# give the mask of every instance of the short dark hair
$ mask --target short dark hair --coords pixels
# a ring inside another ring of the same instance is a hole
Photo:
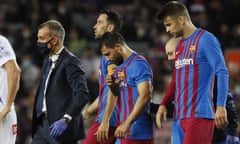
[[[108,16],[107,20],[109,23],[114,25],[114,31],[119,32],[120,32],[120,31],[122,28],[123,23],[123,19],[122,15],[117,12],[116,11],[103,9],[103,11],[102,9],[99,13],[99,15],[104,14],[106,14]]]
[[[168,16],[181,16],[179,15],[188,16],[186,17],[190,18],[189,15],[188,11],[185,5],[177,1],[171,1],[167,3],[161,8],[161,10],[157,12],[157,16],[156,14],[158,20],[161,22]]]
[[[104,33],[104,34],[99,40],[100,47],[100,51],[102,47],[105,46],[109,48],[114,48],[115,44],[119,43],[120,44],[125,44],[125,40],[121,34],[117,32],[108,32]]]

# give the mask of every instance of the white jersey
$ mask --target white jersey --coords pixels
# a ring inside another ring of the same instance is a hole
[[[8,85],[7,74],[4,68],[3,69],[4,64],[8,62],[10,60],[15,60],[16,58],[15,54],[8,40],[4,37],[0,35],[0,110],[1,112],[6,103],[8,94]],[[0,122],[0,144],[15,144],[16,137],[17,133],[17,120],[16,113],[14,107],[14,105],[12,105],[12,107],[10,111]]]
[[[12,47],[9,42],[5,37],[0,35],[0,111],[2,110],[2,106],[6,104],[8,91],[8,86],[7,75],[5,69],[3,68],[4,64],[10,60],[15,60],[16,58],[15,54]]]

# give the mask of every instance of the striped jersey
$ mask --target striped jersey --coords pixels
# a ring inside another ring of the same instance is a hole
[[[133,53],[132,53],[127,60],[125,60],[122,64],[118,66],[114,74],[114,77],[120,80],[120,95],[118,103],[119,112],[120,116],[120,123],[123,123],[127,118],[133,109],[139,96],[139,94],[137,88],[138,84],[148,81],[152,82],[152,77],[153,77],[151,68],[149,64],[144,57],[140,56],[139,54]],[[153,137],[153,122],[149,114],[150,105],[150,101],[145,107],[143,112],[142,113],[131,125],[130,130],[126,136],[125,138],[128,139],[152,139]]]
[[[3,66],[4,66],[5,62],[6,63],[10,60],[16,60],[16,57],[12,47],[9,42],[4,36],[0,35],[0,82],[1,80],[0,89],[0,111],[4,108],[7,101],[8,91],[8,85],[7,74]],[[12,107],[14,105],[13,103]]]
[[[105,56],[102,56],[102,58],[99,67],[99,95],[98,110],[98,114],[96,120],[99,123],[103,122],[102,121],[103,115],[106,107],[107,101],[108,90],[109,90],[108,86],[106,82],[107,70],[108,65],[112,64],[106,60]],[[115,107],[109,122],[110,126],[116,126],[117,124],[118,116],[117,107]]]
[[[197,29],[191,36],[187,38],[180,41],[176,49],[175,70],[174,74],[175,84],[175,99],[174,97],[175,104],[174,119],[193,118],[205,118],[214,119],[213,92],[214,78],[216,73],[218,79],[218,91],[217,106],[225,106],[228,90],[228,80],[229,76],[228,73],[220,45],[218,41],[213,34],[210,33],[201,29]]]

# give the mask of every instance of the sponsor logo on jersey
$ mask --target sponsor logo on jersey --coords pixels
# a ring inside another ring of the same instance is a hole
[[[175,61],[175,68],[178,69],[185,66],[189,65],[193,65],[194,64],[194,60],[191,58],[187,59],[186,58],[182,59],[179,59]]]
[[[17,124],[13,124],[12,127],[12,134],[15,135],[17,134]]]

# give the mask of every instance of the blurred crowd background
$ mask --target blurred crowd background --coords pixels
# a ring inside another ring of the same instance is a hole
[[[145,56],[151,64],[154,74],[154,85],[153,102],[158,103],[161,101],[172,74],[173,66],[167,59],[164,50],[165,43],[170,37],[164,30],[163,26],[157,23],[155,16],[156,13],[167,0],[0,0],[0,33],[9,39],[16,53],[18,63],[20,64],[22,70],[21,81],[21,87],[15,102],[18,117],[19,131],[16,144],[31,144],[31,122],[32,108],[41,73],[42,57],[36,48],[36,37],[38,25],[46,20],[53,19],[59,20],[65,28],[66,34],[65,46],[82,59],[85,66],[91,97],[90,102],[98,95],[98,67],[100,56],[99,52],[97,51],[98,45],[94,38],[94,34],[93,27],[96,21],[98,11],[103,8],[117,10],[124,18],[124,24],[121,32],[129,43],[130,47],[134,49]],[[220,42],[226,59],[230,74],[230,91],[233,93],[239,116],[240,108],[240,8],[240,0],[181,0],[189,9],[194,24],[211,32],[216,35]],[[171,119],[163,125],[165,126],[162,131],[157,130],[156,137],[156,143],[166,144],[170,143],[171,129]],[[86,129],[90,125],[86,121]],[[240,135],[240,127],[238,131]]]

